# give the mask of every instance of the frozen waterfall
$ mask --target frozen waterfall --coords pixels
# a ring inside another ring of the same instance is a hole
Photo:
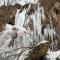
[[[29,48],[27,47],[31,47],[38,43],[42,41],[49,40],[50,38],[51,44],[50,48],[53,52],[54,49],[57,49],[57,45],[55,41],[56,41],[55,37],[56,39],[56,32],[53,27],[50,26],[53,24],[48,23],[45,27],[44,24],[41,22],[44,22],[45,18],[43,5],[42,7],[40,4],[39,2],[38,4],[38,0],[17,0],[15,1],[23,6],[27,4],[28,5],[30,6],[26,7],[28,6],[23,7],[22,11],[20,12],[21,9],[17,9],[17,11],[15,17],[15,25],[6,24],[5,29],[5,30],[1,32],[0,39],[0,52],[2,53],[1,56],[3,57],[8,56],[14,54],[19,54],[23,51],[24,51],[28,52],[26,50],[30,51],[28,50]],[[15,57],[11,57],[10,60],[14,58],[16,59],[14,60],[17,60],[17,56]],[[4,53],[8,51],[10,53]],[[23,55],[27,53],[25,53],[23,54],[22,52]],[[24,49],[25,46],[26,49]],[[20,60],[21,60],[21,56],[22,57],[21,55]],[[5,60],[7,59],[2,59]]]

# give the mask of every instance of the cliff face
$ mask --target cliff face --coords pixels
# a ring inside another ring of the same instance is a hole
[[[45,11],[47,11],[51,9],[54,5],[56,1],[57,0],[40,0],[41,4],[44,8]]]
[[[51,13],[52,11],[51,15],[52,13],[52,19],[54,27],[55,25],[56,30],[59,30],[60,28],[60,2],[56,2],[54,6],[54,8],[53,6]]]
[[[6,23],[8,23],[13,25],[14,23],[16,11],[17,9],[15,5],[13,6],[4,6],[0,7],[0,30],[1,32],[3,28]]]
[[[59,44],[60,46],[60,0],[41,0],[41,5],[43,5],[45,12],[45,17],[46,17],[45,21],[46,23],[45,24],[49,23],[50,20],[53,26],[53,29],[54,27],[58,35],[58,39],[59,41],[58,42],[59,50],[60,48]]]
[[[42,0],[40,1],[42,6],[44,7],[46,19],[46,23],[48,21],[49,17],[51,17],[52,23],[55,28],[57,32],[59,32],[60,35],[60,0]]]

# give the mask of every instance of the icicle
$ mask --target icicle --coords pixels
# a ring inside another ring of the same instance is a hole
[[[23,27],[24,22],[25,20],[25,16],[26,10],[24,9],[20,14],[19,11],[21,10],[17,10],[17,12],[15,18],[15,25]]]

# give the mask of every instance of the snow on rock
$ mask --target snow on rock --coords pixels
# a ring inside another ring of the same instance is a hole
[[[23,60],[28,57],[29,51],[31,50],[28,50],[24,51],[21,55],[18,60]]]
[[[16,28],[16,30],[24,31],[27,32],[27,31],[24,27],[16,25],[5,24],[7,25],[4,27],[5,31],[10,31],[14,28]]]
[[[6,24],[5,29],[7,30],[2,31],[2,35],[0,37],[0,44],[2,48],[6,47],[4,48],[8,47],[9,44],[11,40],[15,35],[16,32],[17,34],[17,39],[19,36],[19,38],[24,35],[24,31],[26,33],[27,32],[25,28],[16,26],[11,26],[13,25]],[[13,30],[14,27],[16,30]]]
[[[4,37],[10,37],[11,38],[12,37],[13,38],[15,35],[14,35],[16,33],[17,34],[16,41],[15,41],[15,45],[17,45],[17,48],[20,48],[20,47],[25,46],[26,47],[30,46],[30,42],[32,44],[33,40],[32,40],[33,38],[30,36],[30,34],[28,34],[27,30],[24,27],[19,27],[20,26],[14,25],[14,26],[12,26],[8,24],[5,27],[6,30],[4,30],[2,35],[1,38],[4,38]],[[15,28],[15,30],[13,30]],[[19,44],[18,42],[20,42]],[[12,36],[13,36],[13,37]]]
[[[23,31],[27,33],[27,31],[24,27],[16,25],[14,25],[12,29],[15,28],[21,31]]]
[[[32,43],[33,42],[32,37],[30,36],[30,34],[28,34],[27,30],[24,27],[20,27],[16,25],[13,26],[12,25],[6,24],[5,29],[4,31],[2,31],[2,35],[1,34],[0,41],[1,43],[0,44],[2,48],[7,48],[9,46],[11,40],[15,39],[14,41],[11,41],[14,42],[15,45],[14,45],[14,48],[27,47],[30,46],[30,43]],[[17,34],[17,36],[14,35]],[[14,37],[15,37],[15,38]],[[15,41],[15,42],[14,41]],[[3,45],[2,45],[3,44]]]
[[[4,28],[6,30],[10,30],[14,27],[12,25],[8,24],[6,24]]]
[[[49,42],[49,41],[44,40],[40,42],[36,45],[39,45],[44,43]]]
[[[56,58],[60,56],[60,51],[49,51],[51,50],[48,51],[46,56],[48,60],[56,60]]]

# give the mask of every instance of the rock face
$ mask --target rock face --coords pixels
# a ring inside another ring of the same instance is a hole
[[[60,29],[60,2],[56,2],[53,8],[52,9],[52,20],[53,18],[52,22],[53,20],[53,25],[55,26],[56,30],[59,30]],[[60,31],[59,31],[59,32],[60,32]]]
[[[58,39],[59,43],[58,45],[60,50],[60,2],[56,2],[54,6],[51,10],[52,22],[53,25],[58,35]]]
[[[58,21],[59,18],[57,17],[59,14],[60,10],[59,5],[60,5],[60,1],[58,0],[41,0],[41,2],[40,0],[41,4],[44,8],[45,12],[46,20],[50,17],[48,16],[52,17],[50,16],[53,10],[54,10],[55,15],[57,12],[58,14],[53,16],[57,16],[56,17]],[[59,25],[60,23],[58,23],[60,21],[55,22],[57,21],[54,22],[57,23]]]
[[[44,9],[48,11],[48,10],[52,8],[56,1],[57,0],[38,0],[42,3],[41,4],[44,8]]]
[[[15,16],[17,8],[16,9],[17,6],[16,5],[12,6],[11,5],[9,6],[4,6],[0,7],[0,30],[1,32],[3,28],[1,27],[4,27],[5,24],[8,23],[13,25],[14,24]]]
[[[41,4],[44,8],[46,17],[47,20],[50,16],[52,19],[52,22],[53,26],[57,29],[55,30],[59,30],[60,28],[60,1],[58,0],[44,0],[46,1],[42,0],[41,0]],[[54,18],[52,18],[52,17],[53,17]]]
[[[45,42],[47,43],[40,44],[35,46],[29,53],[29,57],[28,57],[24,60],[43,60],[43,59],[47,52],[50,44],[49,42]]]
[[[44,7],[45,13],[46,18],[44,23],[45,25],[49,23],[51,20],[51,22],[53,26],[53,29],[54,27],[59,37],[58,39],[59,41],[60,42],[60,0],[40,0],[42,6]],[[57,45],[60,45],[60,43],[59,44]],[[51,18],[51,19],[50,20],[50,18]],[[60,48],[60,47],[59,47],[59,48]]]

